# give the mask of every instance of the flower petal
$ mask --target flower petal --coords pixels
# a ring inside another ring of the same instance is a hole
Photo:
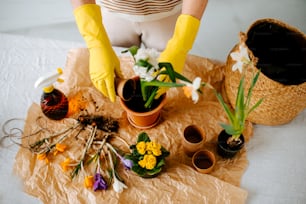
[[[106,190],[108,186],[107,185],[107,184],[100,173],[96,173],[94,177],[94,182],[93,187],[94,191],[101,190]]]
[[[125,184],[118,180],[118,179],[115,175],[114,177],[114,181],[113,186],[114,190],[118,193],[120,193],[125,189],[123,188],[127,188],[127,186]]]
[[[196,91],[197,90],[200,88],[201,84],[201,78],[200,77],[196,77],[193,81],[193,87]]]
[[[193,91],[192,94],[192,99],[194,103],[197,103],[199,99],[199,95],[197,91]]]

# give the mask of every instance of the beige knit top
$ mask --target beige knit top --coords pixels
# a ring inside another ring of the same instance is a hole
[[[102,10],[106,9],[107,11],[115,13],[121,16],[129,19],[135,21],[139,21],[141,22],[151,20],[156,20],[178,13],[181,9],[182,4],[182,0],[97,0],[97,4],[99,4],[102,8]]]

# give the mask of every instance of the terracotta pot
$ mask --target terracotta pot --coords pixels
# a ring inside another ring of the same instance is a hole
[[[198,172],[206,174],[211,172],[212,171],[214,167],[216,162],[215,155],[210,151],[203,149],[201,150],[200,150],[195,153],[194,154],[192,158],[192,163],[194,167]]]
[[[125,101],[129,101],[135,94],[136,90],[136,78],[126,79],[116,78],[115,81],[115,86],[117,95],[123,100]]]
[[[200,127],[196,125],[189,125],[184,129],[183,136],[183,140],[182,142],[184,151],[187,155],[187,156],[191,157],[194,153],[202,148],[204,143],[206,139],[206,135],[204,130]]]
[[[240,144],[234,147],[230,147],[227,143],[228,138],[232,136],[228,134],[227,134],[224,129],[223,131],[221,131],[218,137],[217,146],[217,152],[221,157],[226,158],[230,158],[234,157],[237,153],[238,152],[244,147],[245,140],[243,135],[240,136],[241,142]]]
[[[161,111],[166,102],[166,94],[165,94],[160,97],[159,104],[153,109],[149,111],[145,112],[137,112],[134,110],[132,110],[127,102],[121,99],[120,98],[120,103],[123,109],[126,111],[128,120],[130,123],[132,125],[137,128],[142,129],[148,129],[153,127],[157,125],[161,116]]]

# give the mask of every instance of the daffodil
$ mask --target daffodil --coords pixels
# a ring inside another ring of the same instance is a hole
[[[155,49],[150,49],[138,48],[137,46],[133,46],[126,50],[122,52],[130,52],[134,59],[134,64],[133,68],[135,75],[139,76],[140,80],[140,88],[142,97],[144,104],[144,108],[151,108],[154,100],[159,98],[166,91],[159,91],[162,90],[167,90],[174,87],[184,87],[187,85],[191,86],[184,89],[189,89],[189,99],[192,95],[192,100],[196,103],[199,98],[198,94],[199,90],[198,90],[202,84],[196,80],[196,84],[191,85],[192,82],[184,76],[177,72],[173,67],[171,63],[167,62],[158,62],[159,54]],[[178,83],[178,80],[183,81],[188,83]],[[194,92],[193,89],[196,87],[192,86],[197,86]]]
[[[197,103],[199,99],[199,94],[198,90],[200,89],[201,85],[201,79],[200,77],[196,77],[193,81],[192,83],[187,82],[183,81],[182,84],[183,82],[186,86],[183,87],[184,93],[187,98],[190,98],[191,97],[194,103]]]
[[[245,73],[244,68],[253,64],[249,57],[247,48],[244,43],[239,45],[239,50],[231,53],[230,55],[232,59],[237,62],[232,66],[232,71],[236,71],[238,69],[240,73],[242,73],[239,84],[236,97],[236,104],[233,110],[225,101],[220,93],[216,93],[216,95],[225,112],[227,115],[229,122],[229,124],[222,123],[221,126],[226,132],[227,134],[232,135],[228,141],[228,145],[234,141],[234,143],[240,139],[240,135],[243,133],[244,129],[245,122],[249,114],[253,111],[262,103],[263,99],[258,100],[253,106],[250,102],[252,95],[253,88],[254,88],[258,79],[260,73],[260,69],[255,73],[250,81],[250,85],[248,89],[249,90],[245,90]]]
[[[249,57],[247,47],[246,48],[245,44],[240,44],[239,47],[238,51],[234,52],[233,51],[230,55],[233,60],[237,62],[232,66],[232,71],[234,71],[239,70],[239,71],[241,74],[245,65],[250,63],[251,61]]]

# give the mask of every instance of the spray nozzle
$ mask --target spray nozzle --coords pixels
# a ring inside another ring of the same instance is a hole
[[[63,79],[59,78],[59,77],[63,72],[61,68],[57,68],[56,71],[52,72],[49,73],[39,78],[38,79],[35,83],[35,88],[42,88],[45,93],[49,93],[53,91],[54,87],[53,84],[56,82],[63,82]]]

